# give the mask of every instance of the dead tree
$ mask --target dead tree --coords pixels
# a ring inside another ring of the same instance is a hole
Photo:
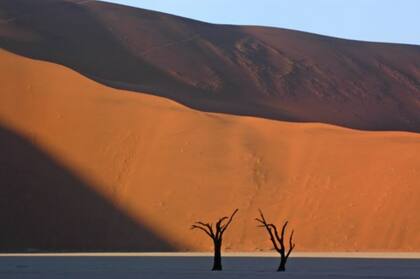
[[[216,224],[215,229],[213,229],[213,224],[200,222],[200,220],[192,225],[191,229],[199,229],[203,231],[213,240],[214,248],[214,262],[212,270],[217,271],[222,270],[221,253],[222,242],[224,233],[233,220],[233,218],[238,211],[238,209],[236,209],[229,218],[226,216],[219,219]],[[224,222],[227,220],[226,224]]]
[[[286,253],[286,248],[284,242],[284,237],[288,223],[288,221],[285,222],[282,228],[280,236],[277,227],[273,224],[267,223],[263,214],[261,210],[259,210],[260,214],[260,218],[256,218],[256,222],[257,221],[262,224],[258,227],[265,227],[270,237],[270,239],[273,245],[275,250],[279,253],[281,258],[279,267],[278,267],[277,271],[286,271],[286,264],[289,257],[291,253],[295,247],[295,243],[293,243],[293,236],[294,232],[293,229],[289,239],[289,248]]]

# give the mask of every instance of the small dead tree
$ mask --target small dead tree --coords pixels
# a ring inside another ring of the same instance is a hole
[[[286,230],[288,223],[288,221],[285,222],[282,228],[280,236],[275,225],[267,222],[261,210],[259,210],[260,218],[255,219],[260,223],[259,227],[265,227],[270,237],[270,239],[273,245],[275,250],[279,253],[281,258],[279,267],[278,267],[277,271],[286,271],[286,264],[289,257],[291,253],[295,247],[295,243],[293,241],[293,236],[294,232],[293,229],[289,239],[289,248],[286,253],[286,248],[284,242],[284,238]]]
[[[213,229],[213,224],[200,222],[200,220],[192,225],[191,229],[198,229],[203,231],[213,240],[214,248],[214,262],[212,270],[217,271],[222,270],[221,253],[222,242],[224,233],[233,220],[233,218],[238,211],[238,208],[231,214],[230,218],[226,216],[219,219],[216,224],[215,229]],[[223,222],[228,221],[225,223]]]

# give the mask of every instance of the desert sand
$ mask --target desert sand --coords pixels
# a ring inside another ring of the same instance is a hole
[[[105,250],[174,251],[209,251],[212,245],[205,235],[188,229],[195,220],[211,221],[239,207],[239,212],[225,237],[224,247],[226,251],[257,251],[271,248],[265,232],[254,221],[258,208],[262,208],[267,218],[277,223],[287,220],[294,229],[298,251],[420,251],[420,183],[420,134],[407,132],[378,132],[360,131],[319,123],[291,123],[254,117],[205,112],[192,109],[168,99],[152,95],[114,89],[93,81],[70,69],[56,64],[26,58],[0,50],[0,80],[1,166],[0,179],[2,187],[1,204],[2,229],[1,250]]]
[[[420,46],[374,43],[345,40],[284,29],[248,26],[215,25],[166,14],[98,1],[70,0],[14,0],[0,2],[0,47],[24,56],[61,64],[99,82],[116,87],[166,97],[193,108],[205,111],[254,116],[278,120],[300,122],[319,122],[366,130],[391,130],[420,132]]]

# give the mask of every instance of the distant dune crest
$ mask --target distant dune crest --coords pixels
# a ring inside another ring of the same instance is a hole
[[[97,1],[31,0],[17,0],[0,2],[0,46],[10,51],[34,58],[46,60],[68,66],[89,77],[110,86],[166,97],[198,110],[254,116],[286,121],[327,123],[364,130],[394,130],[420,132],[420,46],[358,42],[275,28],[240,26],[214,25],[161,13]]]

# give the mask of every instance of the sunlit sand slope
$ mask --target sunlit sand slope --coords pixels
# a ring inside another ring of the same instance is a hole
[[[297,249],[303,251],[420,251],[420,134],[404,132],[364,132],[320,124],[295,124],[252,117],[244,117],[196,111],[164,98],[112,89],[92,81],[62,66],[23,58],[2,50],[0,54],[0,124],[15,131],[29,140],[65,166],[89,185],[99,194],[104,196],[135,220],[146,225],[181,250],[208,250],[212,245],[203,233],[188,229],[195,220],[211,220],[230,213],[235,208],[241,209],[225,238],[225,249],[235,251],[269,249],[270,244],[264,231],[256,226],[257,209],[261,208],[272,222],[280,223],[287,219],[295,230]],[[32,228],[26,228],[28,234]]]

